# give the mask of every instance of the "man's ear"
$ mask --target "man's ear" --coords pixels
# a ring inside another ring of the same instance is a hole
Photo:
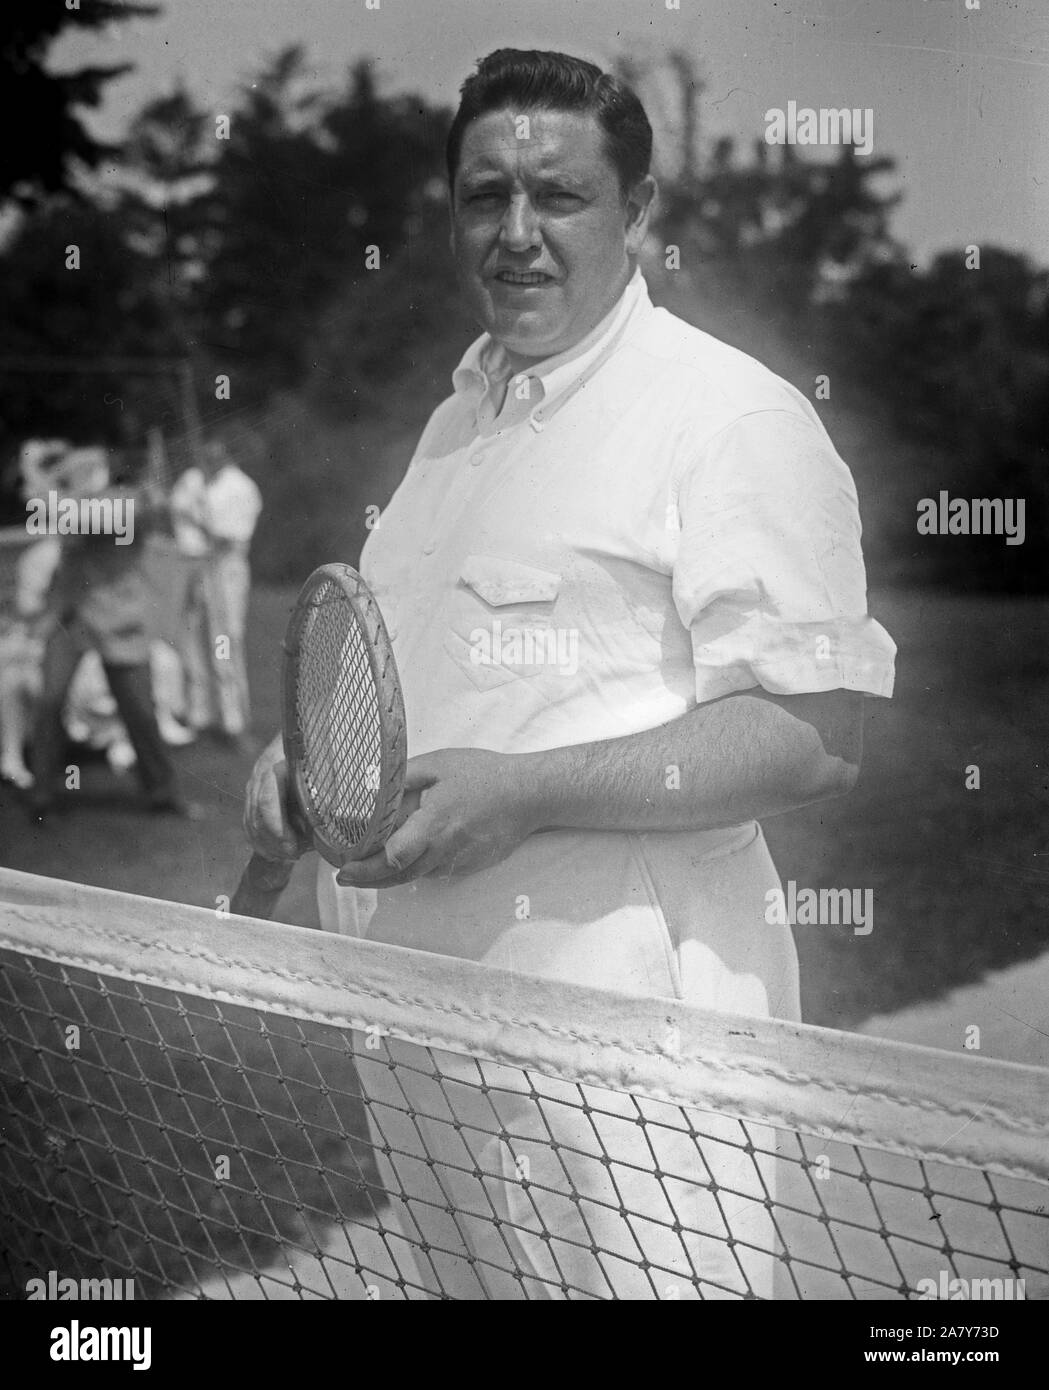
[[[626,248],[628,255],[637,256],[642,248],[658,194],[658,186],[655,180],[650,174],[638,181],[627,197],[625,209],[626,213]]]

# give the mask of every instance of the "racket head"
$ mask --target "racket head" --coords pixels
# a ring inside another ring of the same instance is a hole
[[[377,853],[392,832],[403,793],[407,746],[403,697],[389,636],[374,597],[357,571],[345,564],[327,564],[312,572],[300,592],[285,635],[282,684],[282,728],[291,797],[312,831],[315,848],[330,863],[337,866]]]

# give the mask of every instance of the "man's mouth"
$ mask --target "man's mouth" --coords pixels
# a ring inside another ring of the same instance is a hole
[[[505,269],[496,272],[494,277],[497,282],[511,285],[530,286],[544,285],[553,282],[554,277],[538,271],[520,271]]]

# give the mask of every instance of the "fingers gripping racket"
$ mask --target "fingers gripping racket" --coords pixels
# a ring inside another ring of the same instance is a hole
[[[393,830],[403,794],[407,752],[403,699],[390,640],[376,601],[360,575],[347,564],[329,564],[314,570],[300,592],[285,635],[282,681],[282,732],[287,771],[286,806],[289,821],[300,840],[309,840],[326,860],[337,867],[379,851]],[[269,918],[294,869],[294,860],[275,861],[257,853],[252,856],[230,905],[235,914]]]

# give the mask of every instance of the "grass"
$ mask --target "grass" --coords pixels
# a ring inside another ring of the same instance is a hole
[[[951,595],[927,590],[874,594],[871,608],[898,642],[898,685],[892,701],[868,701],[864,768],[858,787],[847,799],[768,822],[765,828],[782,877],[806,886],[873,888],[875,925],[869,937],[808,926],[795,929],[802,964],[803,1010],[807,1022],[848,1029],[875,1013],[892,1012],[981,978],[989,970],[1031,958],[1049,947],[1049,846],[1045,834],[1048,782],[1045,769],[1049,656],[1044,640],[1049,602]],[[979,768],[979,789],[966,789],[966,768]]]

